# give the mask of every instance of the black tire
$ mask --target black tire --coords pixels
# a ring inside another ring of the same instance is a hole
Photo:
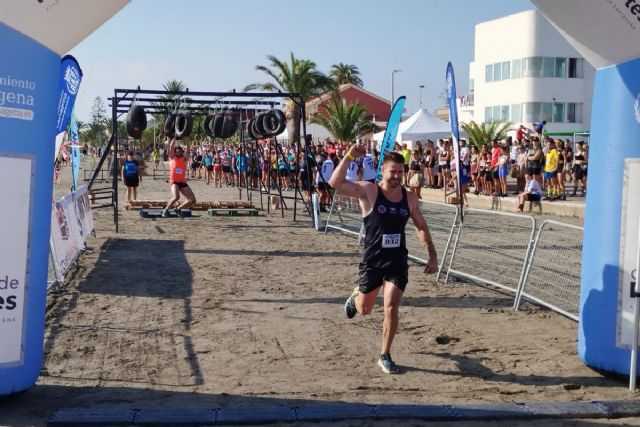
[[[224,116],[225,114],[221,112],[217,112],[219,113],[216,113],[213,120],[211,124],[213,133],[216,138],[222,138],[222,128],[224,120]]]
[[[255,133],[261,137],[259,138],[266,138],[272,136],[265,130],[264,125],[264,123],[265,113],[261,113],[256,116],[256,119],[254,127]]]
[[[270,136],[275,136],[281,134],[286,128],[286,117],[284,113],[280,110],[275,109],[265,113],[263,121],[263,126],[266,132]]]
[[[180,111],[177,115],[175,122],[175,135],[177,139],[181,139],[189,136],[192,130],[193,122],[191,112],[187,111]]]
[[[170,113],[167,117],[167,118],[164,125],[163,131],[164,135],[165,135],[170,138],[174,138],[175,136],[175,128],[176,116],[178,116],[174,113]]]
[[[228,111],[224,116],[223,123],[221,131],[221,138],[225,139],[230,137],[236,133],[238,129],[238,118],[236,113],[232,111]]]
[[[213,133],[211,127],[211,123],[214,117],[213,115],[207,115],[203,123],[203,129],[206,135],[210,137],[213,137]]]
[[[135,139],[140,139],[142,132],[146,129],[147,125],[147,120],[145,111],[143,107],[139,105],[134,104],[130,109],[127,115],[126,120],[126,124],[127,132],[129,136]]]
[[[246,133],[249,137],[255,141],[259,140],[259,136],[255,133],[253,128],[255,123],[255,117],[249,120],[247,124]]]
[[[251,125],[251,130],[254,135],[256,140],[264,138],[264,137],[260,132],[258,128],[258,122],[261,120],[259,116],[256,116],[253,120],[252,124]]]

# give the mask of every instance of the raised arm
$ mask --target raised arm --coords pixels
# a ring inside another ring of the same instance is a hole
[[[168,154],[169,159],[171,159],[174,157],[175,151],[175,138],[172,138],[169,145],[168,151],[167,155]]]
[[[362,145],[358,143],[352,145],[347,153],[333,173],[328,183],[339,192],[344,195],[352,197],[356,197],[362,200],[367,198],[367,193],[365,187],[371,185],[371,183],[365,182],[353,182],[346,180],[346,176],[350,163],[356,160],[356,158],[366,156],[366,151]]]
[[[438,269],[437,253],[431,237],[428,225],[420,210],[420,203],[417,197],[414,193],[408,192],[407,194],[410,210],[410,215],[417,231],[417,235],[419,240],[428,253],[428,260],[427,265],[425,268],[425,273],[430,274],[436,273]]]

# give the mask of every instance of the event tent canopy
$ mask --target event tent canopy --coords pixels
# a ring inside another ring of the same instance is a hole
[[[449,123],[439,119],[425,109],[420,109],[406,120],[400,123],[399,129],[396,138],[396,143],[422,141],[429,139],[434,140],[440,138],[447,138],[451,136],[451,128]],[[384,137],[384,131],[374,134],[373,140],[381,142]],[[460,135],[463,136],[464,132],[460,128]]]

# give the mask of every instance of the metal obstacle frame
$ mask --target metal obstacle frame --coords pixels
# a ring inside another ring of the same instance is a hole
[[[540,298],[527,293],[526,290],[530,276],[531,270],[535,263],[536,258],[536,254],[542,250],[540,247],[540,239],[542,234],[545,229],[545,225],[550,224],[566,228],[584,231],[584,227],[552,220],[544,220],[538,230],[536,235],[532,250],[527,262],[525,274],[520,287],[516,296],[514,308],[518,310],[523,297],[538,304],[548,308],[573,320],[578,321],[579,319],[579,297],[576,306],[575,313],[570,312]],[[578,292],[580,288],[580,283],[577,282]]]

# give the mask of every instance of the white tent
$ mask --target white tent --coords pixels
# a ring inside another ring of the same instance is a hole
[[[418,141],[424,141],[428,139],[434,140],[440,138],[447,138],[451,136],[451,128],[449,123],[439,119],[424,109],[420,109],[406,120],[400,123],[399,129],[396,138],[396,142],[400,144],[406,142],[409,144]],[[381,141],[384,137],[384,131],[374,134],[372,139],[376,141]],[[461,137],[467,135],[460,128],[460,133]]]

